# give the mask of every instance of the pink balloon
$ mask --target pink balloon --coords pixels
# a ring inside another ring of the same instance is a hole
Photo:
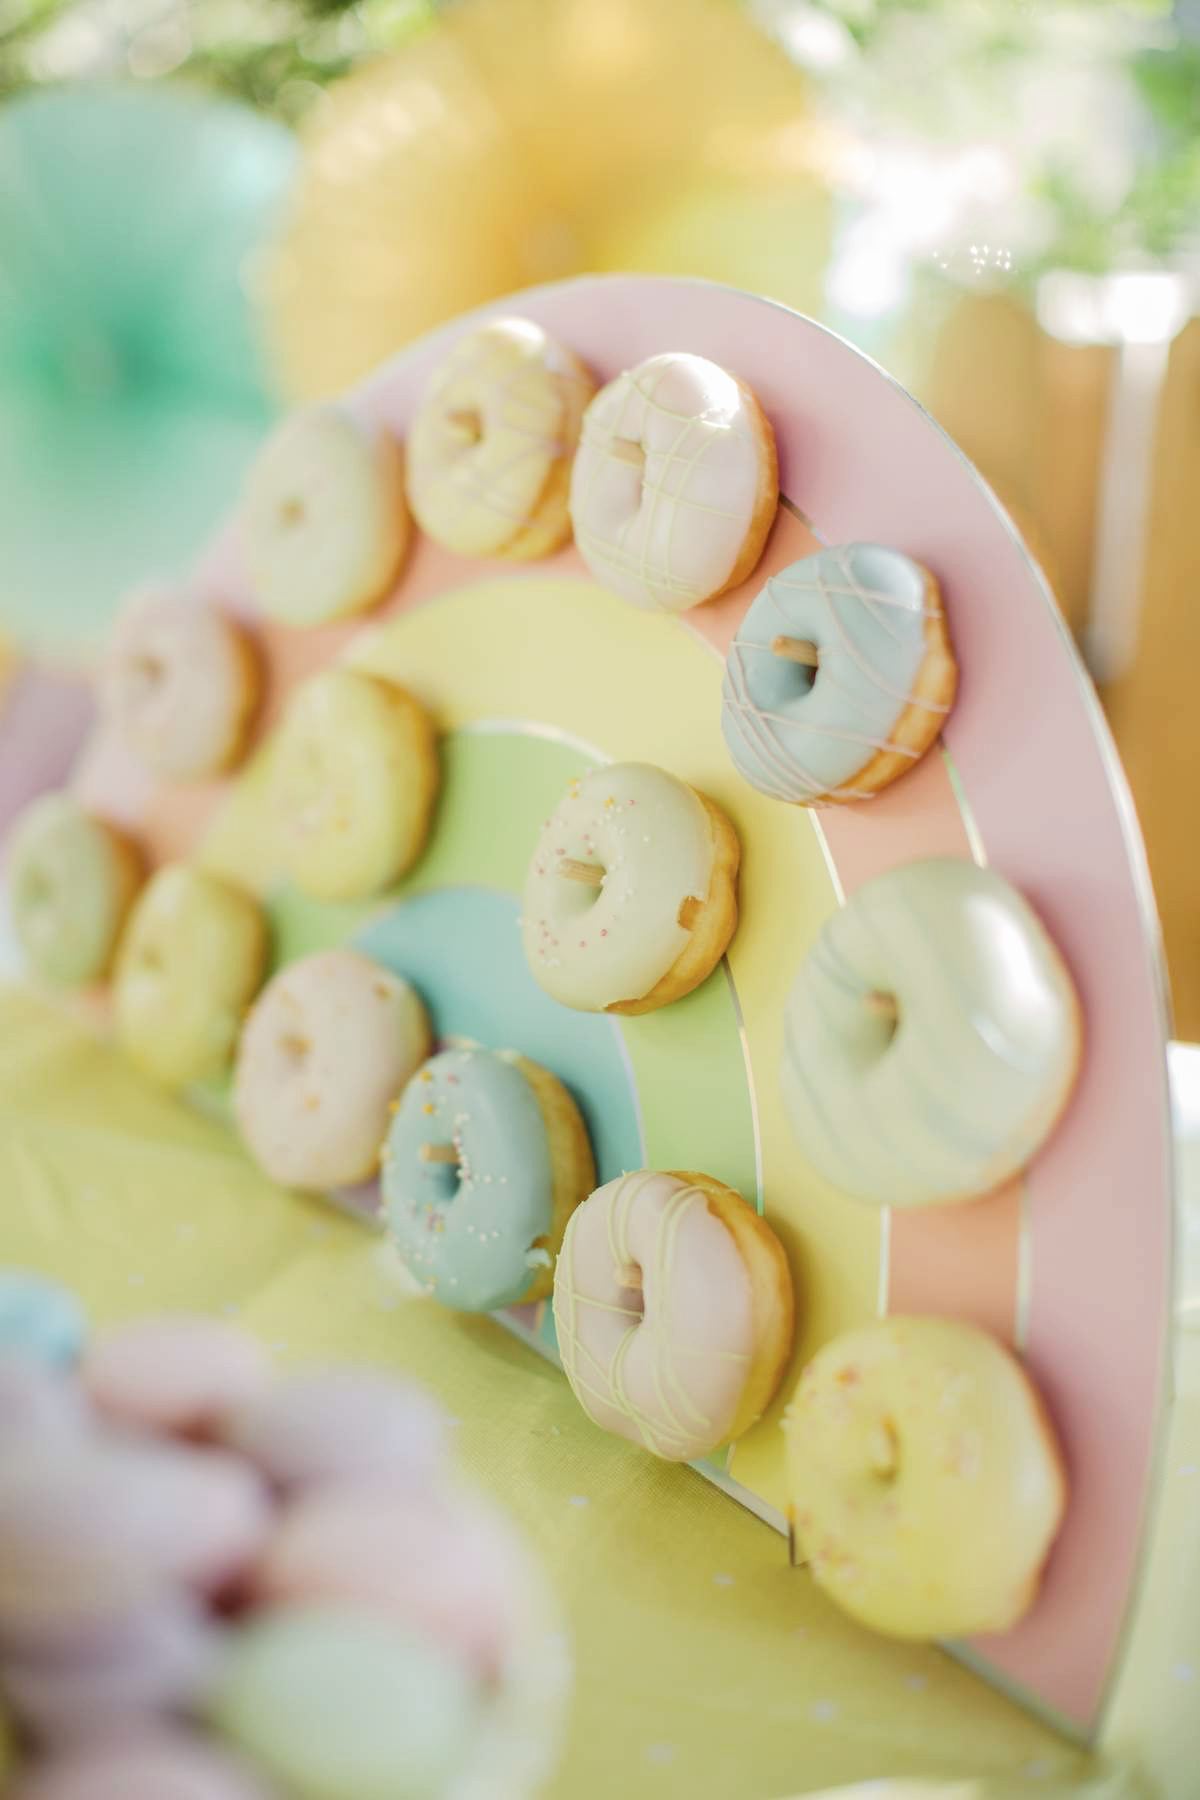
[[[425,1393],[383,1374],[337,1368],[306,1373],[282,1382],[232,1415],[222,1435],[258,1465],[271,1481],[290,1489],[324,1481],[379,1477],[425,1481],[443,1464],[447,1434],[440,1409]]]
[[[230,1324],[209,1317],[183,1315],[160,1319],[146,1319],[101,1335],[88,1346],[82,1365],[83,1380],[93,1400],[104,1412],[121,1421],[154,1430],[193,1434],[208,1430],[220,1416],[254,1399],[270,1385],[270,1368],[266,1355],[253,1338]]]

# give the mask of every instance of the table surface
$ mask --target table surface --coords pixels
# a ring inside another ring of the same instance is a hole
[[[580,1800],[620,1793],[632,1800],[711,1796],[758,1800],[884,1775],[1031,1777],[1035,1794],[1086,1776],[1086,1759],[936,1650],[890,1644],[845,1621],[786,1560],[780,1538],[685,1467],[664,1465],[590,1425],[560,1374],[490,1321],[465,1318],[405,1296],[390,1275],[380,1241],[322,1205],[281,1192],[260,1179],[223,1127],[154,1092],[79,1023],[27,993],[0,991],[0,1260],[44,1270],[74,1283],[97,1323],[171,1308],[228,1312],[261,1336],[283,1364],[347,1358],[407,1371],[436,1391],[456,1420],[460,1462],[516,1515],[543,1557],[566,1611],[577,1677],[568,1750],[551,1795]]]

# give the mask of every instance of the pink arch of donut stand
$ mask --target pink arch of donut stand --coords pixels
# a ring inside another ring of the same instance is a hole
[[[944,736],[989,862],[1029,896],[1067,956],[1083,998],[1088,1034],[1079,1087],[1059,1131],[1021,1180],[983,1202],[891,1214],[887,1274],[889,1311],[959,1313],[1020,1345],[1064,1439],[1071,1477],[1071,1507],[1035,1608],[1015,1631],[965,1647],[975,1665],[1082,1737],[1098,1731],[1136,1591],[1164,1408],[1172,1294],[1172,1163],[1165,1051],[1168,1024],[1154,917],[1140,837],[1106,725],[1041,575],[989,488],[938,425],[870,360],[823,328],[771,303],[708,284],[649,277],[599,277],[532,291],[458,320],[411,347],[353,393],[350,405],[404,433],[425,379],[451,340],[487,317],[515,311],[545,323],[605,378],[664,348],[697,351],[734,369],[757,393],[778,433],[782,490],[828,543],[871,538],[906,550],[936,571],[946,598],[961,669],[960,696]],[[912,774],[866,805],[823,810],[819,820],[845,893],[880,871],[920,856],[973,854],[945,758],[933,751]],[[208,784],[134,802],[135,772],[101,746],[79,773],[84,792],[125,795],[156,856],[187,851],[219,794]],[[764,575],[812,549],[814,539],[798,517],[782,508],[763,564],[746,586],[684,619],[722,655]],[[293,679],[333,657],[358,623],[293,634],[258,618],[271,675],[264,730]],[[384,613],[415,604],[446,582],[452,560],[422,539]],[[245,591],[232,534],[225,534],[200,577],[211,597],[236,606]],[[571,548],[540,566],[555,572],[580,566]]]

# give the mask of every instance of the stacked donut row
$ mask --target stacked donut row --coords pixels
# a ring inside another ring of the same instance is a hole
[[[254,1340],[223,1322],[182,1316],[140,1322],[83,1342],[72,1298],[33,1277],[9,1271],[0,1281],[0,1699],[21,1733],[22,1762],[12,1800],[157,1800],[183,1793],[198,1800],[402,1800],[402,1796],[528,1795],[555,1759],[565,1674],[541,1574],[503,1520],[451,1477],[443,1416],[423,1394],[376,1372],[331,1368],[275,1379]]]

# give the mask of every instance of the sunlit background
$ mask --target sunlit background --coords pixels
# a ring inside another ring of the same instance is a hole
[[[700,274],[756,289],[814,313],[869,350],[916,392],[980,464],[1035,545],[1100,687],[1138,798],[1166,930],[1180,1032],[1200,1036],[1200,847],[1191,821],[1200,763],[1195,685],[1200,639],[1200,0],[490,0],[0,0],[0,627],[19,656],[83,659],[125,586],[147,572],[182,567],[230,500],[270,413],[290,400],[334,391],[436,321],[498,293],[583,270],[630,269]]]

